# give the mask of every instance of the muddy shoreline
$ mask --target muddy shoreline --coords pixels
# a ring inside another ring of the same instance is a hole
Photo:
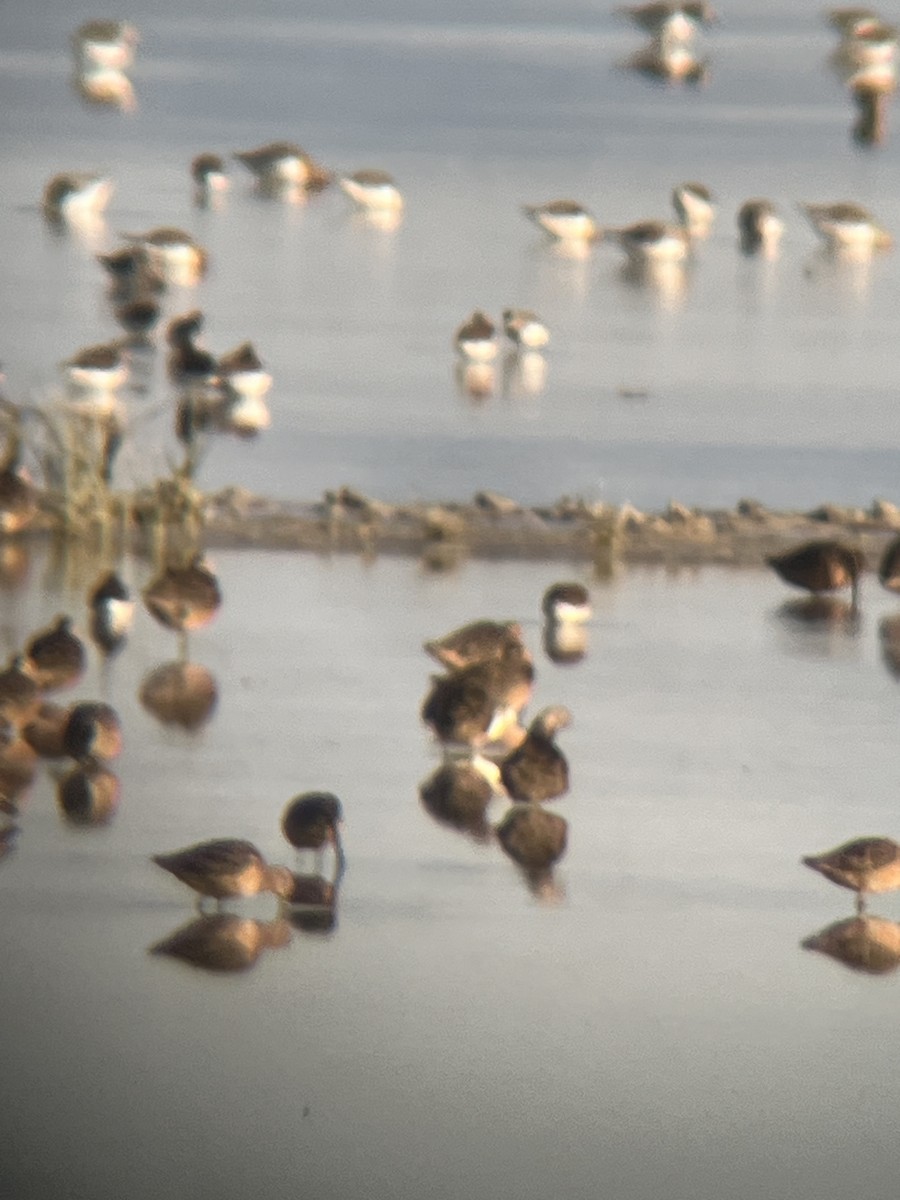
[[[437,568],[469,557],[484,559],[524,559],[594,563],[599,570],[614,563],[690,566],[711,563],[744,567],[762,566],[768,556],[812,538],[841,538],[863,549],[869,568],[874,568],[887,542],[900,532],[900,506],[877,499],[868,510],[825,504],[806,512],[773,511],[756,500],[741,500],[734,509],[700,510],[672,501],[664,512],[653,513],[565,498],[550,506],[527,507],[497,493],[479,492],[469,501],[393,506],[345,487],[325,494],[319,502],[276,502],[232,487],[203,500],[204,543],[211,547],[281,549],[328,553],[396,554],[422,557]]]

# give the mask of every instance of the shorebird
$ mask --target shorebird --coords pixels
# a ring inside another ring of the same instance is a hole
[[[82,69],[107,68],[122,70],[132,64],[135,49],[140,39],[137,29],[127,21],[105,19],[94,19],[84,23],[71,35],[77,62]]]
[[[496,357],[497,351],[496,331],[494,323],[480,310],[476,310],[457,330],[454,336],[454,343],[459,353],[466,359],[478,363],[490,362]]]
[[[558,798],[568,790],[569,782],[568,765],[565,757],[555,743],[555,734],[570,724],[572,715],[563,705],[543,709],[533,720],[523,741],[499,764],[500,779],[512,800],[537,803]]]
[[[198,308],[172,319],[167,326],[166,339],[170,349],[167,358],[167,369],[169,377],[174,383],[198,385],[202,387],[218,387],[220,381],[218,360],[213,354],[196,343],[205,320],[202,313]]]
[[[286,186],[301,187],[309,191],[322,189],[331,182],[332,175],[318,164],[294,142],[278,141],[247,151],[234,152],[233,157],[252,172],[261,188],[277,189]]]
[[[858,7],[840,7],[826,11],[825,18],[828,24],[842,36],[854,36],[854,31],[859,27],[863,27],[868,24],[880,22],[881,18],[875,10]]]
[[[766,561],[785,582],[813,593],[825,593],[850,587],[854,607],[858,601],[858,582],[865,565],[863,553],[859,550],[835,540],[828,539],[807,542],[780,555],[769,557]]]
[[[72,706],[63,734],[63,748],[66,755],[83,763],[99,760],[109,760],[119,756],[123,747],[121,724],[117,713],[113,707],[104,702],[82,702]]]
[[[42,209],[45,217],[52,222],[89,222],[98,219],[107,206],[114,189],[112,181],[106,177],[86,173],[65,172],[56,175],[46,184],[42,198]]]
[[[758,254],[768,258],[774,258],[777,254],[784,229],[784,223],[772,202],[766,199],[752,199],[744,202],[738,212],[737,221],[741,251],[748,256]]]
[[[35,634],[25,646],[25,668],[42,691],[54,690],[75,683],[83,674],[86,664],[86,655],[84,643],[72,630],[72,619],[67,615],[60,615],[50,627]]]
[[[515,622],[496,622],[484,620],[470,623],[452,631],[440,638],[424,643],[424,649],[433,658],[449,669],[456,670],[478,663],[502,658],[510,647],[523,647],[521,626]]]
[[[222,598],[217,579],[199,553],[185,566],[170,565],[164,569],[148,584],[143,593],[144,603],[151,615],[163,626],[181,632],[199,629],[208,624],[218,612]]]
[[[340,833],[342,811],[339,799],[330,792],[309,792],[298,795],[286,806],[281,819],[281,829],[287,841],[297,850],[309,849],[320,852],[329,844],[333,847],[338,872],[343,871],[344,857]]]
[[[681,263],[687,258],[690,246],[690,237],[683,227],[656,220],[646,220],[624,227],[607,230],[608,236],[623,249],[631,262],[640,265],[651,263]]]
[[[282,918],[268,922],[242,917],[230,913],[218,912],[201,915],[152,946],[147,953],[175,958],[192,966],[215,972],[234,972],[247,970],[255,964],[266,949],[286,947],[292,937],[290,924]]]
[[[900,846],[892,839],[881,837],[866,837],[850,841],[822,854],[804,857],[801,862],[822,874],[833,883],[857,892],[857,911],[862,911],[865,906],[865,893],[878,893],[900,888]]]
[[[71,712],[70,708],[44,701],[35,715],[23,728],[22,733],[23,737],[39,757],[53,759],[65,757],[64,734]]]
[[[25,669],[24,655],[18,654],[10,658],[5,669],[0,672],[0,716],[17,725],[22,725],[32,719],[40,707],[42,699],[40,690],[32,677]]]
[[[675,39],[687,41],[692,39],[698,26],[714,23],[717,19],[715,11],[705,0],[681,2],[658,0],[653,2],[632,6],[623,6],[616,10],[624,15],[640,28],[654,35],[664,34]]]
[[[675,186],[672,195],[672,203],[680,223],[691,238],[704,238],[709,234],[716,212],[712,194],[705,185],[693,181]]]
[[[583,584],[569,581],[556,583],[547,588],[542,599],[542,612],[547,619],[559,623],[565,622],[580,623],[589,620],[592,614],[589,591]]]
[[[517,349],[528,350],[541,350],[549,343],[550,333],[546,326],[533,311],[525,309],[505,309],[502,314],[505,334]]]
[[[206,152],[197,155],[193,158],[190,168],[191,176],[195,186],[195,195],[200,200],[207,201],[215,196],[228,190],[229,182],[224,161],[220,155]]]
[[[0,532],[8,534],[19,532],[30,524],[38,512],[37,490],[27,471],[20,463],[21,448],[18,439],[14,439],[0,461]]]
[[[364,169],[347,176],[341,176],[338,181],[341,188],[360,208],[367,210],[383,210],[396,211],[403,208],[403,198],[392,176],[383,170],[371,169]]]
[[[254,845],[247,841],[235,839],[217,839],[200,843],[175,852],[153,856],[152,861],[198,893],[200,897],[210,897],[220,901],[228,898],[254,896],[266,891],[284,898],[290,897],[294,888],[294,876],[286,867],[269,865]]]
[[[144,248],[150,264],[167,282],[186,287],[192,286],[205,275],[208,265],[208,254],[188,232],[176,227],[158,227],[141,234],[127,234],[125,239]]]
[[[852,135],[855,141],[862,145],[880,145],[887,140],[887,115],[889,102],[897,87],[896,75],[893,66],[885,75],[862,77],[860,72],[848,82],[848,87],[857,109],[857,117],[852,130]]]
[[[497,827],[496,833],[504,852],[519,865],[530,871],[544,871],[553,866],[564,854],[567,842],[568,826],[564,818],[537,805],[513,805]]]
[[[882,554],[878,570],[879,583],[888,590],[895,593],[900,593],[900,536],[890,542]]]
[[[568,199],[558,199],[538,205],[527,205],[522,208],[524,215],[551,237],[559,241],[589,244],[602,239],[603,233],[592,214],[578,202]]]
[[[233,392],[245,397],[261,397],[266,395],[272,386],[272,376],[264,370],[263,365],[251,341],[246,341],[218,358],[218,373],[223,383]]]
[[[813,204],[801,203],[799,207],[829,248],[834,251],[854,251],[858,253],[868,253],[873,250],[890,248],[893,244],[893,237],[877,223],[867,209],[853,202],[839,202],[832,204]]]
[[[442,743],[463,745],[476,749],[501,736],[509,729],[530,698],[533,687],[534,670],[529,653],[521,645],[509,645],[501,656],[490,661],[481,661],[442,677],[433,677],[431,689],[423,704],[422,717]]]
[[[92,639],[107,654],[111,653],[122,645],[132,625],[134,612],[134,601],[128,589],[117,572],[111,571],[104,574],[93,586],[88,597],[88,605],[90,612],[90,631]]]
[[[98,408],[111,407],[115,401],[114,393],[127,381],[129,370],[121,342],[115,341],[110,343],[88,346],[63,362],[62,369],[67,382],[77,393],[92,395]]]

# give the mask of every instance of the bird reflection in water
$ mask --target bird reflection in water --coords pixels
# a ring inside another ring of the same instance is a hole
[[[131,113],[137,109],[137,100],[133,85],[129,77],[122,71],[113,67],[99,67],[91,70],[76,71],[72,80],[73,88],[82,100],[91,105],[115,109],[122,112]]]
[[[282,911],[293,928],[303,933],[328,936],[334,933],[337,927],[337,910],[340,874],[332,882],[317,874],[294,874],[294,891],[283,900]]]
[[[219,912],[202,915],[192,920],[149,948],[148,953],[176,958],[194,967],[217,973],[239,972],[247,970],[255,965],[266,949],[286,947],[292,939],[291,925],[283,918],[267,921],[256,920],[229,913]]]
[[[861,618],[858,606],[852,602],[838,597],[823,595],[813,595],[786,601],[775,610],[776,617],[785,624],[796,629],[825,630],[839,634],[854,637],[859,633],[861,626]]]
[[[481,402],[488,399],[494,394],[496,382],[496,371],[493,363],[468,361],[458,361],[454,369],[454,377],[457,389],[460,395],[476,402]]]
[[[876,975],[888,974],[900,967],[900,924],[886,919],[866,914],[862,914],[835,923],[808,937],[801,944],[802,948],[815,951],[826,955],[855,971]]]
[[[0,862],[9,857],[15,848],[15,843],[19,833],[19,827],[13,824],[7,824],[0,831]]]
[[[176,661],[160,665],[145,677],[140,687],[139,698],[143,708],[165,725],[179,726],[189,732],[195,732],[207,724],[214,714],[218,703],[218,687],[214,676],[208,669],[198,663]]]
[[[491,828],[486,814],[494,793],[488,778],[470,759],[448,760],[419,785],[419,793],[422,806],[437,822],[467,835],[480,844],[490,841]]]
[[[100,826],[108,824],[114,816],[119,806],[121,788],[119,778],[103,764],[96,760],[78,766],[57,782],[57,799],[61,814],[69,824],[81,826]]]
[[[554,879],[552,869],[566,851],[569,824],[564,818],[535,804],[513,804],[496,829],[496,835],[504,851],[521,869],[529,889],[536,898],[545,901],[557,901],[563,898],[564,893]]]
[[[674,312],[681,308],[687,294],[688,270],[683,262],[664,262],[629,260],[619,270],[619,278],[626,286],[653,296],[658,302],[663,311]]]
[[[545,389],[548,371],[547,360],[539,350],[509,351],[504,357],[502,368],[502,394],[507,399],[525,399],[537,396]]]
[[[883,618],[879,626],[879,635],[882,659],[889,673],[895,678],[900,679],[900,614]]]

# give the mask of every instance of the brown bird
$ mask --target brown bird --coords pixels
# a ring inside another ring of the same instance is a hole
[[[186,567],[171,566],[166,568],[148,585],[143,594],[144,603],[151,614],[158,622],[169,629],[184,631],[200,629],[213,619],[221,604],[221,594],[216,576],[203,561],[202,555],[197,554]]]
[[[512,807],[497,828],[496,833],[503,849],[516,863],[530,871],[545,871],[561,858],[566,849],[568,828],[566,820],[557,814],[535,805],[518,805]]]
[[[828,592],[850,587],[852,601],[855,606],[858,601],[858,582],[865,565],[864,556],[860,550],[834,539],[810,541],[782,554],[768,558],[767,562],[785,582],[815,593]]]
[[[510,646],[522,647],[522,630],[520,624],[513,622],[500,623],[484,620],[470,623],[451,632],[440,638],[424,643],[424,650],[444,666],[452,670],[456,670],[478,663],[502,658]]]
[[[419,792],[423,807],[439,823],[468,834],[481,843],[487,840],[490,830],[486,815],[494,791],[486,777],[470,760],[447,761],[420,784]]]
[[[333,846],[339,873],[344,866],[344,857],[340,834],[342,811],[339,799],[331,793],[321,792],[308,792],[297,796],[289,802],[282,815],[281,826],[285,838],[296,850],[307,849],[320,851],[328,844]]]
[[[890,542],[883,554],[879,565],[878,574],[880,583],[891,592],[900,593],[900,536]]]
[[[568,764],[565,757],[556,745],[554,739],[556,733],[570,724],[572,715],[563,705],[543,709],[533,720],[523,741],[500,764],[500,778],[510,797],[515,800],[536,803],[557,798],[565,794],[569,786]]]
[[[441,742],[461,744],[476,748],[500,736],[529,700],[533,686],[534,671],[529,652],[519,645],[509,645],[500,658],[485,662],[479,662],[443,677],[433,677],[432,687],[423,704],[422,717]]]
[[[118,808],[121,788],[119,778],[98,761],[89,761],[76,767],[57,783],[57,800],[63,816],[71,824],[88,826],[105,825],[111,820]]]
[[[96,645],[106,654],[112,654],[123,645],[132,624],[134,609],[134,602],[128,589],[117,572],[111,571],[103,575],[93,586],[87,599],[90,612],[90,634]]]
[[[121,753],[123,745],[121,725],[116,711],[108,704],[101,702],[84,702],[73,705],[63,733],[63,748],[66,755],[83,763],[115,758]]]
[[[23,738],[39,757],[52,759],[65,757],[64,733],[71,714],[70,708],[50,703],[42,703],[34,718],[25,725],[22,731]]]
[[[25,669],[43,691],[55,690],[74,683],[80,678],[86,668],[86,653],[84,643],[72,632],[72,619],[67,615],[60,615],[50,627],[35,634],[25,647]]]
[[[152,860],[202,896],[208,896],[220,901],[227,898],[253,896],[263,892],[271,892],[283,898],[289,897],[293,892],[295,884],[292,872],[285,867],[269,865],[254,845],[244,840],[232,839],[218,839],[200,843],[172,853],[153,856]]]
[[[0,716],[19,726],[24,725],[35,716],[42,702],[41,691],[32,677],[25,669],[25,658],[21,654],[11,657],[5,670],[0,673]]]
[[[865,905],[865,894],[882,892],[900,888],[900,845],[891,839],[880,837],[867,837],[850,841],[822,854],[805,857],[801,861],[838,885],[857,892],[857,909],[861,912]]]

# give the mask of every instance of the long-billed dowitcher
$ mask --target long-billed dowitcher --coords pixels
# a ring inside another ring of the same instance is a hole
[[[544,709],[533,719],[523,741],[500,764],[500,778],[510,797],[518,801],[537,803],[558,798],[569,789],[569,775],[567,759],[555,743],[555,735],[571,723],[571,714],[565,706],[553,706]]]
[[[864,556],[860,550],[833,539],[810,541],[779,555],[768,557],[767,562],[785,582],[816,594],[851,588],[852,600],[854,607],[858,600],[859,579],[865,565]]]
[[[253,896],[266,891],[284,898],[290,897],[294,889],[294,878],[292,872],[284,866],[270,866],[252,843],[238,839],[217,839],[196,844],[171,853],[152,856],[151,860],[202,896],[207,896],[220,901],[228,898]]]
[[[517,622],[496,622],[488,620],[480,620],[464,625],[439,638],[424,643],[424,648],[427,653],[446,667],[455,670],[480,662],[488,661],[502,657],[510,646],[522,646],[522,628]]]
[[[61,614],[50,627],[33,635],[25,647],[25,668],[43,691],[54,690],[76,682],[84,672],[86,664],[86,653],[84,643],[73,631],[71,616]]]
[[[550,334],[548,328],[532,310],[524,309],[505,309],[502,314],[505,335],[518,350],[542,350],[550,342]]]
[[[759,254],[767,258],[775,258],[784,232],[784,223],[773,203],[767,199],[749,199],[741,205],[737,215],[740,250],[748,256]]]
[[[551,237],[562,242],[591,243],[602,239],[603,232],[592,214],[579,202],[569,199],[558,199],[536,205],[525,205],[522,209],[524,215]]]
[[[109,178],[83,172],[63,172],[52,177],[45,186],[42,198],[43,212],[48,221],[78,223],[97,219],[104,211],[114,190],[112,182]]]
[[[473,664],[446,676],[433,678],[431,689],[422,706],[422,717],[441,742],[478,748],[504,734],[530,698],[533,687],[534,671],[530,655],[523,647],[512,644],[498,658]]]
[[[72,707],[63,735],[63,747],[66,754],[79,761],[109,760],[121,754],[123,744],[121,723],[115,708],[104,702],[80,702]]]
[[[148,585],[143,592],[144,603],[153,617],[165,627],[181,632],[200,629],[212,620],[220,608],[222,599],[217,578],[199,553],[185,566],[171,565],[162,570]]]
[[[471,315],[456,331],[454,338],[455,347],[464,358],[476,362],[490,362],[496,357],[497,351],[496,328],[493,321],[481,310],[475,310]]]
[[[865,893],[879,893],[900,888],[900,845],[891,839],[882,837],[866,837],[852,840],[822,854],[803,857],[802,862],[823,875],[832,882],[857,893],[857,907],[860,911],[865,907]]]
[[[284,141],[277,141],[246,151],[235,152],[232,156],[252,173],[261,187],[273,189],[285,186],[295,186],[310,190],[322,189],[331,182],[332,174],[313,160],[310,155],[295,143]]]
[[[867,254],[874,250],[891,248],[894,239],[874,218],[868,209],[854,202],[839,202],[830,204],[802,203],[798,206],[830,250]]]
[[[691,238],[705,238],[709,233],[716,214],[714,199],[710,191],[705,185],[695,182],[687,182],[676,186],[672,193],[672,203],[679,221]]]
[[[285,838],[297,850],[309,849],[320,852],[329,844],[333,847],[338,869],[342,869],[344,858],[340,830],[342,819],[342,808],[338,797],[331,793],[314,791],[298,795],[288,803],[282,815],[281,826]]]

